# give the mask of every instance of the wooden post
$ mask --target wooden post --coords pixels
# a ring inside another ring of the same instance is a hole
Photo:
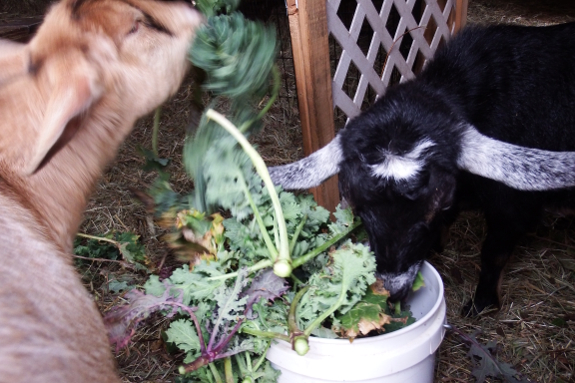
[[[456,33],[462,29],[466,25],[467,17],[468,4],[468,0],[456,0],[455,13],[455,26],[454,33]]]
[[[335,136],[332,95],[328,33],[326,9],[326,0],[297,0],[287,0],[295,72],[300,115],[302,127],[304,151],[305,155],[309,155],[329,143]],[[312,189],[315,198],[319,205],[333,211],[340,200],[337,181],[337,177],[333,177],[316,188]]]

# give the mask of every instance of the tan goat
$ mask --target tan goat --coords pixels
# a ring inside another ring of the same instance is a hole
[[[64,0],[51,8],[37,34],[27,46],[0,40],[0,382],[61,382],[98,383],[119,381],[101,317],[92,299],[81,283],[71,261],[72,242],[89,196],[104,167],[113,159],[120,144],[130,132],[136,120],[151,111],[176,91],[188,67],[186,55],[195,30],[202,22],[202,16],[185,3],[144,0]]]

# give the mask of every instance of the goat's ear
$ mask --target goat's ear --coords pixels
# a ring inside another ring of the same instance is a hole
[[[48,76],[49,98],[45,110],[42,122],[37,131],[34,140],[32,154],[25,166],[24,174],[28,175],[32,174],[72,138],[81,122],[69,123],[74,119],[84,113],[101,94],[97,73],[82,57],[69,58],[50,64],[50,68],[46,68]]]
[[[0,40],[0,85],[14,78],[25,74],[28,70],[28,56],[26,46],[25,44],[17,43],[5,40]]]

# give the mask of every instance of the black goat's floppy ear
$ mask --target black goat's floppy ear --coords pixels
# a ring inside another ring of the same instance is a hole
[[[575,152],[556,152],[524,147],[497,140],[483,135],[472,126],[468,126],[464,130],[461,137],[460,152],[457,162],[459,168],[474,174],[497,181],[516,189],[529,191],[539,191],[563,188],[575,186]]]

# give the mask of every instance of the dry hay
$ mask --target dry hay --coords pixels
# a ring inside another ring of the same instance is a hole
[[[480,265],[479,252],[485,230],[482,218],[478,213],[466,213],[452,226],[445,251],[429,260],[439,269],[445,284],[449,323],[467,332],[483,329],[482,341],[495,340],[500,344],[498,359],[511,364],[533,381],[544,382],[575,382],[575,259],[574,226],[569,220],[549,218],[536,234],[528,236],[518,247],[505,275],[503,286],[503,306],[501,311],[474,319],[462,318],[458,312],[474,290]],[[154,264],[163,266],[162,273],[177,265],[159,239],[161,233],[151,225],[148,213],[130,194],[129,187],[145,189],[155,177],[140,170],[145,160],[136,152],[139,145],[150,149],[152,120],[150,116],[141,120],[121,150],[118,158],[104,177],[87,209],[82,231],[99,235],[110,231],[132,231],[140,235]],[[173,382],[177,375],[176,368],[181,361],[181,354],[168,354],[159,334],[167,322],[157,316],[140,331],[129,348],[120,352],[117,357],[122,378],[128,382]],[[572,1],[505,0],[469,0],[469,21],[476,23],[512,23],[542,25],[574,20],[575,6]],[[281,98],[266,118],[266,129],[256,140],[260,150],[269,164],[285,163],[302,157],[302,140],[295,98]],[[188,77],[174,99],[164,106],[159,140],[161,157],[171,158],[172,184],[177,191],[189,190],[191,185],[181,166],[181,151],[186,128],[190,122],[191,81]],[[129,278],[141,285],[147,276],[121,269],[116,263],[95,263],[81,269],[87,286],[94,294],[103,313],[122,298],[106,291],[106,281],[117,278]],[[466,354],[468,349],[457,336],[448,334],[440,349],[436,382],[474,382],[470,372],[471,364]]]

